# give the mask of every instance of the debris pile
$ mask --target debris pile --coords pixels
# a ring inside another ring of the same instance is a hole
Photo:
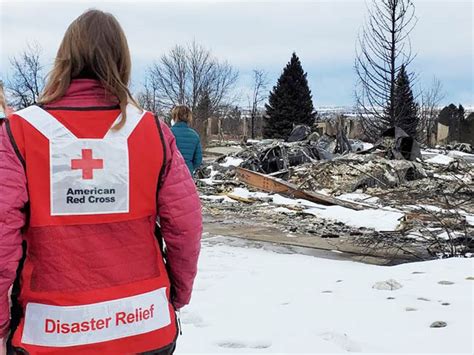
[[[333,137],[312,132],[304,126],[297,126],[287,140],[267,140],[247,142],[240,151],[227,154],[209,162],[197,172],[197,181],[204,205],[208,212],[230,220],[237,216],[243,221],[256,221],[259,217],[261,222],[279,226],[288,233],[299,233],[327,238],[349,237],[361,241],[369,248],[380,246],[410,250],[415,243],[431,255],[437,257],[474,254],[474,172],[473,168],[474,156],[466,152],[471,147],[459,146],[465,152],[446,152],[436,149],[422,151],[418,143],[399,128],[388,129],[374,145],[347,139],[342,132]],[[247,188],[251,191],[265,191],[261,195],[241,196],[234,194],[240,188]],[[282,206],[275,202],[282,198],[293,201]],[[372,220],[380,220],[382,225],[374,229]],[[296,202],[301,200],[314,204],[310,206]],[[365,220],[357,222],[358,215]]]
[[[242,151],[235,154],[234,157],[242,159],[241,167],[266,174],[272,174],[278,172],[284,173],[291,167],[310,162],[327,159],[331,159],[331,154],[314,141],[308,140],[289,143],[280,141],[275,141],[269,144],[262,143],[254,145]],[[226,158],[220,158],[223,160],[216,160],[220,163]]]
[[[428,175],[421,163],[404,160],[391,160],[373,155],[348,154],[335,158],[331,160],[309,165],[302,165],[292,170],[289,180],[303,189],[314,191],[323,190],[329,191],[331,194],[338,195],[344,193],[353,192],[360,189],[365,190],[370,187],[391,188],[401,185],[406,182],[426,178]]]
[[[405,182],[428,177],[422,165],[419,145],[401,129],[397,128],[386,131],[379,142],[375,145],[368,149],[364,149],[364,144],[356,140],[348,140],[343,134],[333,137],[311,133],[307,127],[299,125],[295,127],[287,142],[280,140],[266,140],[250,145],[238,152],[220,157],[202,168],[197,173],[197,177],[208,182],[212,179],[220,184],[235,178],[235,172],[234,167],[239,167],[271,176],[280,178],[295,184],[304,190],[315,191],[326,189],[335,195],[375,186],[387,188],[398,186]]]
[[[379,140],[371,151],[378,149],[384,151],[384,157],[388,159],[393,159],[414,161],[422,158],[420,146],[416,140],[411,137],[399,127],[393,127],[384,132]]]
[[[465,143],[456,143],[454,144],[448,144],[446,147],[447,150],[452,150],[466,153],[473,154],[474,154],[474,150],[471,144]]]
[[[401,205],[433,206],[433,208],[452,209],[461,209],[467,213],[474,214],[474,171],[473,166],[461,160],[454,160],[447,165],[424,164],[424,168],[430,178],[409,181],[396,187],[390,189],[368,188],[365,193],[378,197],[382,205],[395,207]]]

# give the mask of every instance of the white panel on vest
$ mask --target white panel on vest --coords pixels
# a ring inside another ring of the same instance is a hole
[[[123,213],[129,212],[129,168],[127,138],[115,138],[110,140],[92,139],[58,139],[50,142],[51,180],[51,216],[67,215]]]
[[[130,188],[129,165],[128,138],[136,127],[145,113],[128,104],[126,121],[122,129],[116,130],[110,129],[103,139],[80,139],[75,136],[55,118],[46,111],[36,106],[32,106],[16,113],[31,124],[49,140],[50,164],[51,216],[82,215],[129,213]],[[114,124],[120,121],[121,115],[116,120]]]
[[[154,291],[130,297],[92,304],[76,306],[58,306],[33,303],[28,303],[26,307],[24,328],[22,338],[22,343],[34,345],[57,347],[77,346],[108,341],[146,333],[160,329],[171,324],[170,310],[165,287]]]

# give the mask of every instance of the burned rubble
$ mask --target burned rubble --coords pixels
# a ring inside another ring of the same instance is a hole
[[[298,233],[326,238],[349,237],[368,246],[388,243],[392,247],[408,244],[413,248],[416,244],[433,256],[445,255],[447,248],[449,255],[468,255],[474,252],[473,238],[474,234],[474,173],[471,165],[461,158],[455,158],[447,164],[429,164],[423,161],[419,144],[400,129],[394,128],[386,131],[377,143],[371,145],[348,139],[342,134],[332,137],[311,132],[303,127],[296,127],[287,141],[279,140],[264,140],[247,143],[240,151],[220,157],[208,163],[198,171],[198,186],[203,198],[205,209],[210,213],[221,218],[226,215],[239,216],[244,221],[246,216],[252,216],[252,220],[258,217],[265,223],[276,226],[287,233]],[[351,208],[337,197],[354,192],[368,196],[365,200],[355,202],[362,209],[373,209],[388,208],[404,214],[396,231],[376,231],[372,229],[349,226],[335,220],[322,219],[294,206],[277,209],[265,198],[232,198],[232,191],[238,187],[246,187],[251,191],[274,191],[273,183],[291,187],[283,195],[297,197],[296,191],[328,195],[328,202]],[[255,172],[269,181],[255,185],[237,177],[243,171]],[[222,195],[222,198],[205,199],[205,195],[210,196]],[[240,203],[228,204],[229,198]]]
[[[200,169],[197,173],[198,179],[206,179],[211,177],[215,180],[228,181],[234,178],[235,174],[233,167],[238,166],[242,168],[276,177],[293,182],[305,189],[313,191],[321,189],[329,189],[333,193],[351,192],[361,188],[377,186],[388,187],[398,186],[403,182],[428,177],[420,161],[421,157],[419,145],[401,130],[387,131],[379,142],[369,149],[363,150],[361,142],[346,139],[343,134],[339,137],[321,136],[309,133],[303,126],[297,126],[290,136],[291,143],[280,140],[263,140],[231,155],[222,156]],[[233,165],[224,164],[229,158],[233,158],[237,164]],[[354,154],[351,150],[357,150]]]
[[[444,147],[448,150],[453,150],[461,152],[469,153],[470,154],[474,154],[474,149],[471,144],[465,143],[457,143],[453,144],[449,144]]]
[[[253,199],[253,201],[239,204],[223,204],[224,198],[220,200],[216,201],[203,200],[205,214],[209,215],[225,224],[231,224],[241,226],[244,224],[266,226],[280,229],[284,233],[316,236],[322,238],[356,237],[364,236],[367,237],[374,237],[380,235],[380,233],[368,228],[354,228],[338,221],[330,221],[316,218],[312,215],[308,214],[302,209],[296,207],[292,207],[286,211],[275,211],[269,207],[269,202],[265,199]]]
[[[391,160],[373,155],[351,154],[340,156],[328,161],[318,162],[317,164],[305,165],[300,166],[294,169],[290,175],[289,180],[304,189],[315,190],[326,190],[335,195],[362,190],[372,187],[391,188],[398,186],[406,182],[424,178],[428,175],[420,163],[404,160]]]

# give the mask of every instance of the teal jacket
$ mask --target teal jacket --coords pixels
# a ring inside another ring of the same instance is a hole
[[[202,150],[201,145],[200,138],[196,131],[189,127],[186,122],[177,122],[170,128],[175,137],[177,146],[183,157],[192,175],[196,169],[201,165],[202,161]]]

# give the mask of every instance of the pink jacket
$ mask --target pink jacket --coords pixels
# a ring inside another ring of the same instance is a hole
[[[158,197],[158,213],[162,234],[166,244],[170,277],[173,286],[176,293],[173,302],[176,308],[180,308],[189,303],[194,279],[196,275],[202,229],[202,222],[200,201],[193,181],[188,169],[176,146],[175,139],[169,128],[165,124],[161,123],[165,144],[166,155],[165,168]],[[0,128],[0,339],[6,335],[9,322],[9,308],[8,291],[16,276],[16,272],[22,253],[21,243],[22,239],[21,230],[26,224],[25,206],[28,201],[28,196],[25,171],[15,152],[8,136],[7,127],[3,124]],[[78,79],[73,82],[65,96],[53,105],[57,107],[98,107],[115,105],[114,101],[104,99],[104,89],[93,79]],[[97,232],[107,227],[103,225],[96,225]]]

